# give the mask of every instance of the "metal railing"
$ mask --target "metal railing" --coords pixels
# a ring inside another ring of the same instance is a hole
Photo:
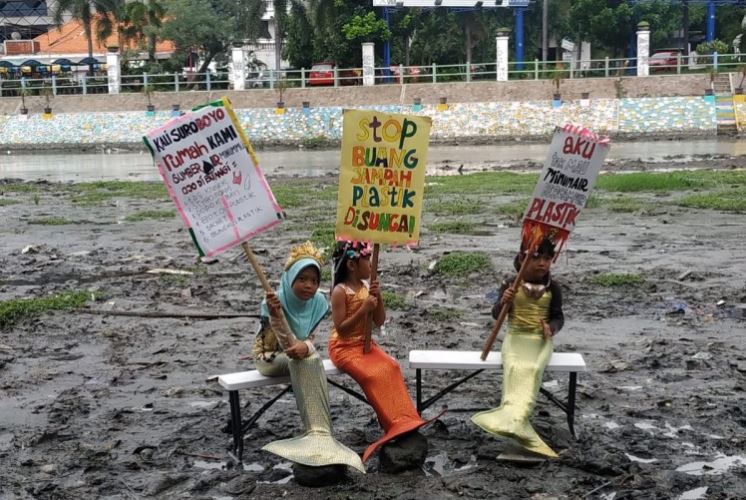
[[[561,61],[544,62],[537,60],[520,63],[508,62],[508,80],[554,80],[635,76],[637,71],[635,59],[623,58],[612,59],[608,58],[575,62]],[[464,64],[374,67],[374,85],[394,84],[496,81],[498,76],[496,62]],[[36,78],[10,78],[0,72],[0,97],[27,95],[108,94],[108,78],[104,72],[93,76],[68,73],[40,76]],[[334,68],[327,72],[312,72],[306,69],[269,70],[247,74],[244,85],[247,90],[261,88],[279,91],[288,88],[338,87],[363,84],[363,68]],[[209,91],[233,88],[228,72],[221,71],[197,74],[189,72],[162,74],[127,74],[121,76],[120,93],[141,93],[195,90]],[[713,75],[719,72],[738,72],[746,76],[746,54],[715,54],[692,57],[677,55],[668,59],[650,58],[649,74],[678,74],[709,73]]]

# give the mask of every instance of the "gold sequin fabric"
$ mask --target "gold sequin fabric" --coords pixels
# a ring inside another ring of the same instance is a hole
[[[512,310],[509,314],[508,332],[502,346],[503,374],[502,397],[501,405],[497,408],[475,414],[471,420],[482,429],[491,434],[512,439],[529,451],[549,457],[557,457],[556,453],[545,443],[532,427],[530,420],[542,381],[544,369],[552,354],[553,340],[544,338],[541,320],[547,321],[552,292],[544,293],[539,299],[530,298],[521,287],[516,294]]]
[[[331,434],[332,428],[330,415],[327,384],[322,362],[318,354],[314,354],[301,360],[291,359],[288,364],[293,389],[305,433],[301,436],[272,442],[264,446],[263,449],[291,461],[310,466],[320,466],[336,464],[348,465],[364,473],[365,468],[358,454],[340,443]]]

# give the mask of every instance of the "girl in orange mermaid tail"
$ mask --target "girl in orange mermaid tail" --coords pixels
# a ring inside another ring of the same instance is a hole
[[[406,387],[399,364],[395,359],[387,354],[372,340],[370,353],[363,353],[366,324],[372,315],[373,324],[380,326],[385,322],[385,311],[378,281],[367,282],[371,273],[370,247],[359,244],[339,242],[334,255],[334,278],[331,300],[333,327],[328,346],[330,358],[335,365],[358,382],[376,413],[385,434],[365,450],[362,462],[367,461],[381,445],[415,430],[426,424],[417,412]]]

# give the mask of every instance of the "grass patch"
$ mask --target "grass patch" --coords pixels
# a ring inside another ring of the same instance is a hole
[[[724,191],[686,196],[676,201],[675,204],[685,207],[717,210],[740,213],[746,212],[746,190],[741,190],[737,191]]]
[[[5,206],[13,205],[21,203],[19,201],[10,199],[0,199],[0,207]]]
[[[611,212],[630,213],[641,211],[650,208],[651,205],[639,199],[631,197],[626,197],[614,198],[598,196],[597,194],[591,194],[586,204],[587,209],[603,208]]]
[[[454,277],[465,277],[476,271],[492,270],[492,264],[488,256],[483,253],[477,252],[471,253],[469,252],[457,251],[445,256],[436,263],[435,271],[441,274]]]
[[[470,222],[448,221],[446,222],[433,223],[426,226],[429,232],[440,234],[446,233],[455,234],[473,234],[475,228],[475,224]]]
[[[405,297],[395,292],[387,291],[383,291],[382,295],[384,302],[385,308],[391,310],[401,310],[407,308]]]
[[[56,217],[51,217],[49,218],[45,218],[31,219],[27,221],[28,224],[37,225],[61,225],[74,224],[74,222],[64,218]]]
[[[148,210],[144,211],[136,212],[125,217],[125,221],[130,222],[135,222],[147,220],[151,220],[168,219],[174,217],[175,212],[171,210]]]
[[[58,310],[69,310],[77,308],[83,305],[92,296],[89,292],[82,291],[78,292],[67,292],[60,294],[47,297],[24,299],[14,299],[0,302],[0,329],[5,329],[24,319],[38,315],[47,311]]]
[[[135,198],[165,201],[169,199],[165,185],[161,182],[102,181],[95,182],[74,184],[67,187],[72,194],[72,202],[84,205],[96,205],[117,197],[130,198]]]
[[[330,224],[318,224],[313,230],[309,239],[315,246],[321,250],[324,259],[329,259],[333,253],[335,246],[336,248],[335,228],[334,224],[328,223]]]
[[[636,286],[642,284],[645,280],[639,275],[635,274],[613,273],[603,273],[593,277],[591,281],[595,284],[607,287],[626,286]]]
[[[429,309],[427,313],[433,320],[438,321],[451,321],[459,319],[462,315],[462,312],[459,310],[451,308],[444,308],[434,307]]]
[[[316,200],[328,201],[337,200],[338,185],[322,185],[313,182],[303,181],[304,182],[282,183],[283,182],[272,184],[272,190],[281,208],[287,209],[311,206]]]
[[[598,189],[611,192],[680,191],[715,188],[746,186],[746,172],[740,171],[724,171],[698,170],[696,171],[681,171],[657,173],[649,172],[639,172],[624,174],[605,174],[599,177],[597,184]]]
[[[6,184],[0,184],[0,193],[8,192],[25,193],[37,192],[39,188],[37,184],[33,183],[8,183]]]
[[[320,280],[321,278],[321,283],[327,283],[331,284],[332,276],[331,270],[328,265],[323,267],[322,266]]]
[[[530,199],[521,199],[516,201],[500,204],[495,206],[495,213],[499,215],[504,215],[516,219],[522,218],[525,211],[528,206]]]
[[[428,212],[437,215],[469,215],[478,214],[484,212],[484,207],[479,202],[479,200],[454,200],[456,201],[440,202],[435,202],[426,204],[425,209]]]
[[[513,172],[481,172],[468,175],[458,176],[450,176],[428,177],[425,192],[426,198],[439,195],[468,193],[469,194],[494,194],[494,195],[519,193],[529,195],[533,190],[538,178],[538,174],[521,174]]]

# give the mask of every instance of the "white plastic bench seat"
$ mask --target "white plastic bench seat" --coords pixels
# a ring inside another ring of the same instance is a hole
[[[251,370],[209,377],[208,381],[217,381],[220,386],[227,391],[230,407],[230,416],[229,428],[233,438],[233,444],[231,451],[236,460],[241,464],[243,451],[243,440],[246,432],[261,416],[266,410],[291,389],[289,376],[275,377],[268,377],[261,374],[256,370]],[[238,390],[245,389],[279,385],[287,384],[285,388],[256,411],[252,416],[244,421],[241,415],[241,407]],[[330,379],[328,383],[343,390],[354,397],[367,403],[364,396]],[[328,359],[322,361],[326,375],[335,375],[343,373]]]
[[[457,351],[435,350],[414,350],[409,352],[409,368],[420,369],[496,369],[502,367],[501,352],[490,352],[486,360],[481,361],[481,351]],[[568,372],[583,372],[588,370],[583,357],[580,353],[553,353],[545,369],[549,371]]]
[[[502,368],[501,352],[490,352],[486,360],[482,361],[480,351],[415,350],[409,352],[409,366],[416,370],[416,400],[418,413],[423,411],[438,400],[484,370],[494,370]],[[569,374],[567,401],[561,401],[544,388],[540,388],[540,392],[566,413],[568,426],[572,435],[575,437],[574,422],[577,376],[577,372],[587,372],[587,366],[581,353],[553,353],[544,371],[564,372]],[[435,395],[423,401],[422,390],[422,373],[424,369],[435,370],[468,370],[472,372],[442,389]]]
[[[232,373],[218,376],[217,380],[220,386],[229,391],[234,391],[244,389],[290,383],[290,376],[274,377],[268,377],[261,374],[256,370],[249,371]],[[323,361],[324,368],[327,375],[335,375],[341,373],[329,359]]]

